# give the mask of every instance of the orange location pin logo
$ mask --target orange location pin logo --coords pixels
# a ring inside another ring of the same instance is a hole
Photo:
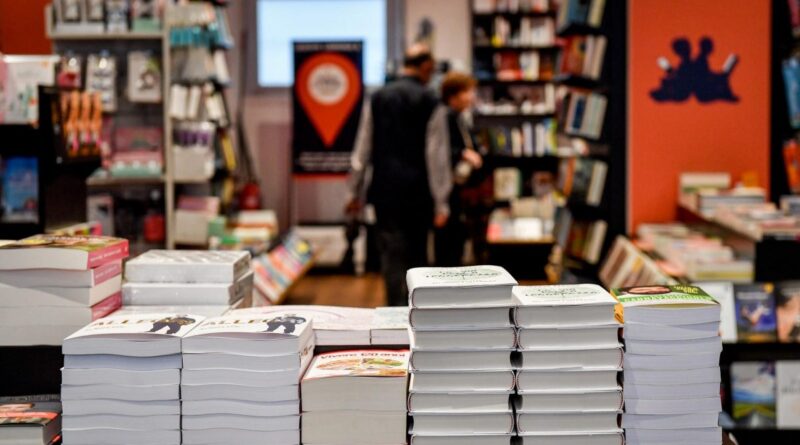
[[[302,65],[298,71],[295,87],[299,101],[326,146],[331,147],[336,139],[361,95],[361,76],[352,61],[340,54],[331,52],[323,52],[310,57]]]

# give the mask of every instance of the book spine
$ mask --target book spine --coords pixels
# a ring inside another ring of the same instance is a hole
[[[93,321],[107,316],[114,312],[122,307],[122,292],[117,292],[91,307],[92,311],[92,319]]]
[[[106,264],[98,267],[93,270],[93,281],[92,286],[96,286],[105,282],[113,278],[122,273],[122,261],[113,261]]]
[[[129,255],[129,244],[126,239],[121,242],[89,253],[87,268],[94,268],[105,264],[112,261],[121,260],[125,258]]]

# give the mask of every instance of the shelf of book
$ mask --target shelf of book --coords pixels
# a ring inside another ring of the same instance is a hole
[[[600,81],[601,80],[584,76],[571,74],[560,74],[554,77],[553,82],[572,87],[588,89],[596,91],[601,91],[606,88]]]
[[[159,186],[164,184],[165,180],[164,176],[154,176],[152,177],[91,177],[87,179],[87,186],[94,187],[116,187],[139,186]]]

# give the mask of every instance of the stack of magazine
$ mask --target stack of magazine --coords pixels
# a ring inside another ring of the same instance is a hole
[[[414,268],[407,272],[412,340],[411,375],[409,406],[412,421],[411,432],[413,445],[446,445],[463,443],[482,444],[509,444],[514,430],[514,416],[509,400],[516,384],[511,358],[516,345],[516,331],[510,318],[512,302],[512,287],[517,283],[505,269],[494,265],[452,268]]]
[[[63,444],[100,445],[134,443],[156,443],[164,445],[181,445],[181,423],[180,386],[182,362],[181,357],[181,339],[203,320],[201,316],[181,314],[142,314],[127,316],[112,316],[95,321],[67,338],[63,342],[64,366],[62,370]]]
[[[151,250],[125,263],[125,283],[122,288],[123,294],[123,303],[127,306],[184,306],[209,305],[218,306],[223,313],[228,307],[242,304],[249,305],[253,284],[253,274],[250,270],[250,255],[247,251]]]
[[[308,445],[370,445],[374,444],[399,445],[405,444],[407,439],[407,419],[406,400],[408,380],[408,366],[409,352],[405,350],[350,350],[321,354],[315,358],[302,381],[302,443]]]
[[[313,356],[314,340],[311,321],[289,311],[262,316],[233,311],[227,315],[208,319],[186,336],[183,343],[184,370],[181,381],[183,444],[206,445],[225,443],[277,443],[290,445],[300,443],[300,403],[298,383]]]
[[[110,314],[121,306],[122,259],[128,257],[128,240],[113,237],[38,235],[0,246],[0,346],[61,345],[64,338],[92,321]]]
[[[622,346],[618,339],[619,324],[615,317],[616,300],[601,287],[591,284],[547,286],[522,286],[514,288],[515,322],[518,327],[519,355],[517,385],[518,395],[515,401],[518,433],[525,443],[584,443],[618,445],[623,443],[622,432],[618,425],[618,416],[622,407],[622,390],[617,380],[622,364]]]
[[[624,370],[624,387],[625,409],[622,420],[627,442],[633,445],[643,443],[669,443],[720,444],[721,431],[718,422],[721,406],[719,393],[721,376],[719,362],[722,345],[719,334],[720,320],[720,308],[718,303],[698,287],[686,285],[646,286],[613,290],[624,310],[624,323],[623,336],[625,343]]]

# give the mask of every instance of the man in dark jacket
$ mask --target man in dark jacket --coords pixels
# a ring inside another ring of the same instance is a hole
[[[434,72],[434,60],[426,46],[414,45],[405,53],[403,74],[400,78],[377,91],[365,105],[352,159],[348,212],[359,212],[363,203],[363,192],[366,188],[366,202],[372,204],[375,210],[377,242],[389,305],[406,305],[408,300],[405,276],[407,269],[427,265],[427,234],[433,226],[440,227],[445,225],[449,214],[448,199],[452,183],[446,113],[434,93],[426,87]]]

